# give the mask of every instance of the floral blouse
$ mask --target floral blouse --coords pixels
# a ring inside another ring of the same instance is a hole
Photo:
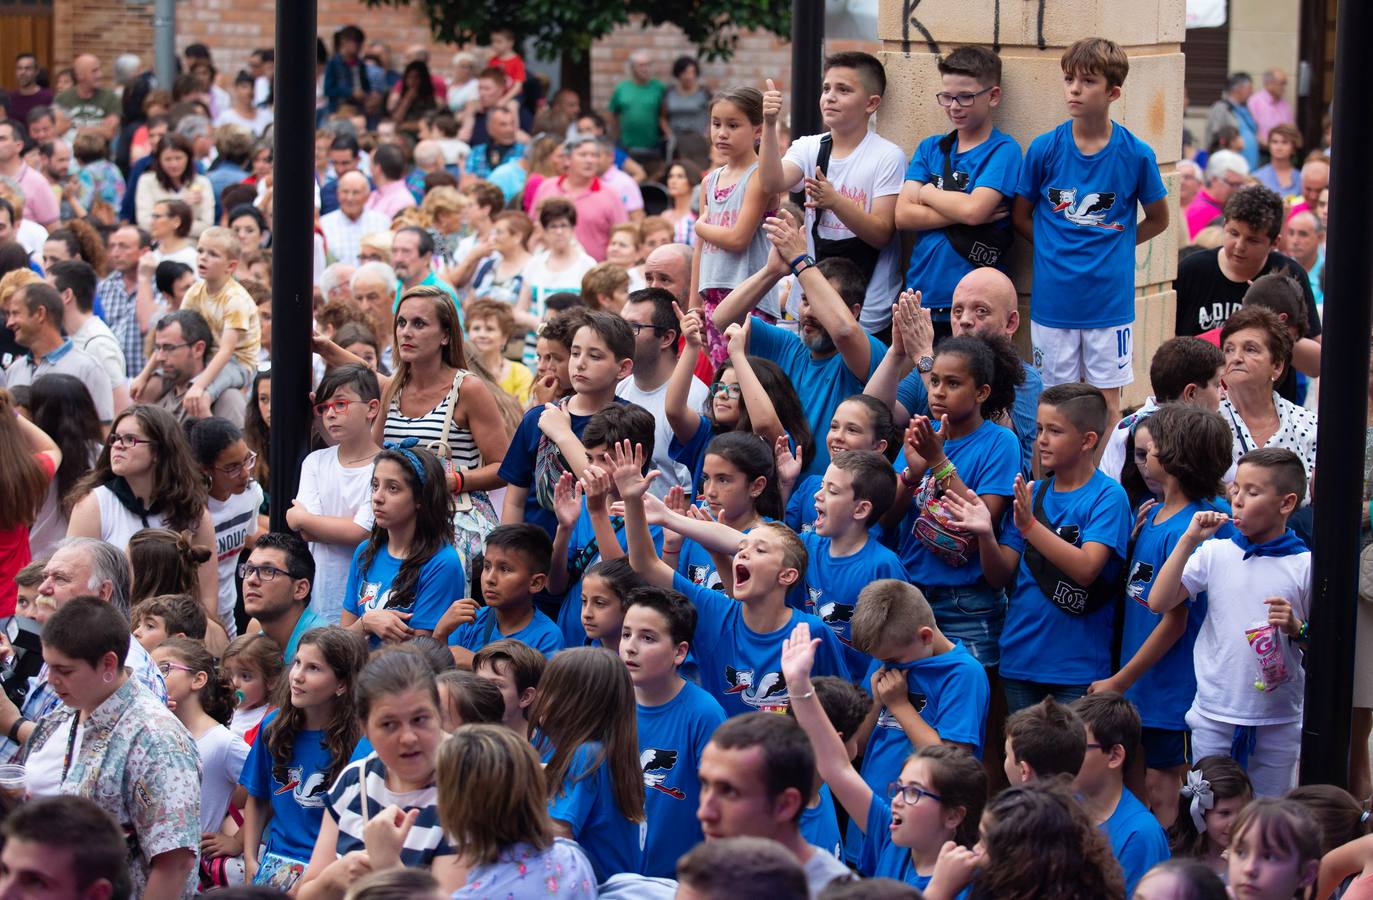
[[[132,677],[92,713],[84,726],[80,749],[62,781],[62,793],[89,798],[111,815],[125,830],[135,897],[142,895],[154,856],[184,848],[200,853],[200,760],[194,742],[179,720],[136,679]],[[21,763],[52,739],[65,739],[77,710],[65,706],[41,719],[22,752]],[[198,880],[194,866],[182,896],[191,897],[197,893]]]

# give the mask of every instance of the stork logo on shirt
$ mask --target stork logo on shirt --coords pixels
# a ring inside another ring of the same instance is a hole
[[[847,630],[854,611],[854,606],[833,601],[829,601],[817,606],[817,614],[847,646],[851,642],[843,636]]]
[[[391,604],[392,593],[390,589],[382,590],[381,582],[365,582],[361,590],[358,605],[363,612],[387,609],[399,609],[403,610],[407,607]]]
[[[877,722],[878,727],[897,729],[901,727],[897,720],[888,709],[884,706]],[[926,707],[928,702],[927,696],[918,692],[908,692],[908,699],[917,714],[922,714]]]
[[[951,178],[947,184],[942,174],[935,174],[933,178],[933,182],[938,189],[943,190],[950,190],[965,191],[969,183],[969,176],[968,172],[954,170]]]
[[[287,768],[288,781],[274,792],[277,796],[290,792],[299,807],[311,809],[322,809],[328,786],[323,772],[317,772],[302,780],[302,767]]]
[[[1116,231],[1123,231],[1124,225],[1117,223],[1107,223],[1105,218],[1114,205],[1116,194],[1112,192],[1085,192],[1075,188],[1052,188],[1048,189],[1049,201],[1053,204],[1052,213],[1062,213],[1071,224],[1086,227],[1096,227]]]
[[[732,666],[725,666],[726,694],[738,694],[745,704],[759,710],[770,711],[781,711],[786,709],[788,702],[788,691],[782,672],[767,672],[757,678],[753,669],[737,669]]]
[[[723,582],[717,571],[705,565],[687,565],[687,577],[694,584],[700,585],[711,590],[720,591],[723,586]]]
[[[1126,590],[1127,595],[1138,603],[1147,606],[1147,602],[1143,595],[1148,585],[1152,583],[1154,576],[1154,568],[1153,564],[1136,561],[1131,570],[1128,580]]]
[[[641,753],[640,760],[643,771],[645,787],[653,789],[679,800],[686,798],[684,792],[677,788],[664,785],[669,773],[676,767],[679,755],[676,750],[653,748],[646,748]]]

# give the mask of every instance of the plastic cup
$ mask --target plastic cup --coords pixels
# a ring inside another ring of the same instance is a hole
[[[25,765],[17,764],[0,765],[0,790],[21,792],[25,789],[27,778]]]

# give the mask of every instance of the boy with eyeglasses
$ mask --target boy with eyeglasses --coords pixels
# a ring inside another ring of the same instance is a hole
[[[380,410],[379,384],[375,373],[358,363],[332,368],[321,381],[315,393],[315,411],[325,432],[336,444],[309,454],[302,464],[298,494],[286,513],[287,524],[307,540],[316,565],[316,590],[315,613],[328,624],[338,624],[342,608],[342,599],[354,548],[370,534],[373,523],[370,485],[373,459],[380,450],[373,438],[372,425]]]
[[[917,232],[905,281],[906,288],[920,292],[922,306],[930,310],[937,339],[951,334],[951,310],[954,287],[972,269],[990,265],[1005,271],[1012,236],[1007,198],[1014,196],[1022,154],[1015,140],[993,126],[993,112],[1001,104],[1001,60],[994,50],[971,46],[956,49],[938,62],[942,88],[935,96],[955,130],[923,139],[910,159],[895,211],[896,228]]]

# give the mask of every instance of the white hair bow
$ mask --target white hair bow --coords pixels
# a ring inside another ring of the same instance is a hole
[[[1215,796],[1210,784],[1202,775],[1201,770],[1193,769],[1188,772],[1186,782],[1181,789],[1181,794],[1183,798],[1190,800],[1190,814],[1198,834],[1205,833],[1207,829],[1204,817],[1204,813],[1215,806]]]

